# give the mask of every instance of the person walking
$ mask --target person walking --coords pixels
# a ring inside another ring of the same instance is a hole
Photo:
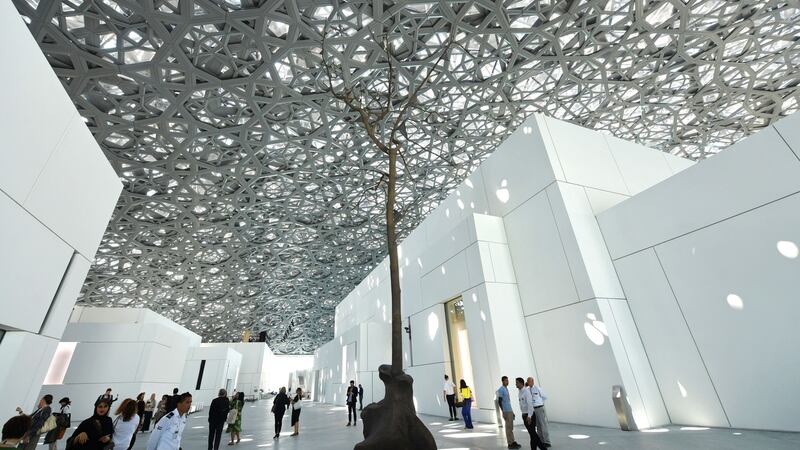
[[[464,379],[460,379],[460,393],[463,401],[462,412],[462,416],[464,420],[466,429],[473,429],[473,426],[471,416],[471,405],[474,400],[474,396],[471,390]]]
[[[278,394],[275,396],[271,410],[274,415],[275,424],[274,425],[275,434],[272,439],[279,439],[282,427],[282,422],[287,406],[291,403],[286,393],[286,387],[281,387]]]
[[[358,388],[355,386],[355,382],[351,379],[350,384],[347,390],[346,395],[346,404],[348,411],[348,421],[347,426],[351,426],[351,414],[352,416],[352,426],[357,426],[357,414],[356,409]]]
[[[457,416],[457,409],[455,403],[455,384],[449,380],[449,376],[445,374],[444,377],[443,394],[448,405],[448,411],[450,416],[449,421],[454,421],[459,420]]]
[[[292,398],[291,403],[292,410],[291,419],[291,425],[293,428],[293,432],[290,436],[295,436],[299,435],[299,419],[301,411],[302,403],[302,399],[303,393],[301,388],[296,388],[296,395]]]
[[[31,421],[30,417],[24,414],[11,417],[2,427],[2,434],[0,437],[0,448],[18,448],[18,446],[29,429],[31,425]]]
[[[156,394],[152,393],[150,397],[147,401],[145,405],[142,428],[142,433],[146,432],[150,430],[150,425],[155,411],[157,407]]]
[[[116,417],[113,421],[113,433],[112,437],[113,445],[113,450],[128,450],[132,447],[134,438],[140,424],[141,419],[137,414],[137,401],[130,398],[127,398],[119,405],[115,413]]]
[[[60,409],[58,413],[52,413],[56,418],[56,423],[57,427],[46,434],[44,441],[49,446],[49,450],[57,450],[57,441],[63,438],[67,429],[71,428],[71,421],[70,406],[71,402],[68,397],[64,397],[59,401]]]
[[[156,412],[153,419],[153,426],[157,424],[161,417],[163,417],[168,411],[166,410],[169,399],[169,395],[163,395],[161,401],[159,401]]]
[[[509,380],[507,376],[501,376],[501,385],[497,391],[497,402],[502,414],[507,442],[508,442],[508,449],[516,449],[521,448],[521,445],[516,442],[513,431],[514,415],[509,393],[508,388]]]
[[[358,395],[359,407],[359,411],[363,410],[363,400],[364,390],[361,384],[359,382],[358,387]]]
[[[180,450],[181,444],[182,434],[185,428],[188,415],[192,402],[192,395],[187,392],[179,395],[177,405],[175,409],[164,416],[156,423],[153,431],[150,435],[146,450]]]
[[[172,395],[168,397],[168,400],[166,405],[166,409],[167,413],[172,411],[176,409],[180,396],[179,393],[178,395],[179,390],[177,387],[173,389],[173,391]]]
[[[220,389],[217,398],[213,399],[210,405],[208,416],[209,431],[208,438],[208,450],[218,450],[221,442],[221,438],[224,426],[227,421],[228,414],[231,409],[226,389]]]
[[[536,417],[536,430],[541,440],[546,447],[550,447],[551,445],[549,434],[549,424],[547,418],[544,402],[547,398],[542,389],[537,385],[536,385],[533,377],[528,377],[526,385],[529,390],[530,390],[535,411]]]
[[[37,405],[37,409],[30,415],[31,421],[31,426],[23,439],[24,446],[22,448],[26,450],[35,450],[41,434],[46,433],[55,427],[44,430],[42,430],[49,418],[50,419],[52,411],[50,406],[53,400],[53,395],[47,394],[40,399]],[[18,407],[17,409],[18,413],[22,414],[22,409]]]
[[[240,435],[242,428],[242,417],[241,417],[244,405],[244,392],[239,392],[230,403],[230,410],[236,410],[236,419],[232,423],[228,419],[228,427],[226,431],[231,435],[230,441],[227,445],[234,445],[234,439],[237,444],[240,442]]]
[[[547,449],[541,441],[535,429],[535,411],[533,406],[533,402],[530,391],[525,385],[525,381],[520,377],[516,377],[515,382],[516,386],[519,391],[519,404],[522,414],[523,422],[531,438],[531,449],[539,448],[539,449],[543,450]]]
[[[119,398],[117,397],[113,397],[111,388],[107,388],[104,394],[100,395],[97,399],[95,403],[99,402],[100,400],[104,400],[108,401],[109,407],[110,408],[113,403]]]
[[[111,419],[108,415],[110,410],[111,400],[103,398],[96,401],[93,415],[81,422],[70,438],[67,441],[67,447],[71,450],[103,450],[111,441],[113,433],[113,424]]]

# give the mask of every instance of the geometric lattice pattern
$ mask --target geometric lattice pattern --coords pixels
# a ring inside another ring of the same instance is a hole
[[[244,329],[267,330],[272,348],[278,353],[308,353],[332,336],[334,306],[385,256],[382,200],[371,171],[384,161],[346,114],[321,91],[320,33],[331,11],[330,0],[223,0],[13,0],[94,135],[125,185],[81,295],[82,304],[149,307],[213,341],[237,340]],[[451,75],[434,87],[439,105],[450,115],[417,132],[430,152],[400,179],[401,237],[411,229],[530,113],[537,111],[694,159],[704,158],[798,108],[800,75],[800,12],[797,1],[647,0],[382,2],[378,0],[343,2],[354,40],[346,63],[352,72],[367,77],[375,46],[358,47],[358,30],[371,21],[395,21],[416,32],[407,34],[424,67],[426,55],[434,54],[457,22],[459,46],[447,62]]]

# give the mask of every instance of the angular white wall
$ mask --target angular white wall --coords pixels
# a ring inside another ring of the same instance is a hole
[[[478,420],[495,421],[493,398],[501,376],[536,376],[551,396],[549,413],[554,420],[608,426],[618,424],[611,400],[611,385],[625,385],[639,426],[653,426],[670,422],[595,215],[688,167],[691,162],[542,116],[532,116],[461,185],[451,193],[399,247],[404,321],[411,329],[410,339],[404,339],[404,360],[407,372],[415,378],[415,402],[419,412],[444,415],[446,410],[441,394],[443,374],[451,372],[443,302],[460,295],[464,298],[473,371],[471,383],[478,400],[474,415]],[[336,309],[336,340],[319,349],[315,367],[328,383],[322,401],[342,402],[344,386],[340,385],[341,362],[336,356],[348,342],[371,346],[373,333],[357,333],[366,323],[387,331],[381,336],[388,350],[389,295],[387,261],[382,262]],[[358,360],[363,372],[374,371],[391,356],[386,353],[380,361]]]
[[[77,343],[61,383],[42,385],[39,395],[52,394],[56,399],[68,395],[72,401],[72,412],[75,417],[86,417],[91,414],[94,400],[109,387],[122,398],[134,398],[141,392],[156,393],[158,398],[164,394],[171,394],[173,388],[180,388],[189,349],[200,345],[200,337],[169,320],[147,309],[135,308],[97,308],[75,307],[61,341]]]
[[[226,389],[230,395],[238,383],[239,372],[242,361],[242,354],[231,348],[201,346],[188,348],[183,374],[179,388],[183,392],[187,391],[193,394],[193,404],[197,405],[201,403],[208,406],[211,401],[218,396],[219,389]]]
[[[13,44],[0,48],[0,58],[13,62],[0,73],[0,102],[7,110],[0,128],[4,142],[0,149],[0,215],[3,219],[0,226],[0,304],[0,329],[5,331],[0,339],[0,357],[7,361],[23,361],[27,368],[24,379],[12,367],[0,368],[0,410],[11,410],[18,405],[28,410],[36,404],[38,390],[94,256],[122,187],[119,180],[75,108],[12,4],[4,1],[0,6],[0,38]]]
[[[800,114],[782,120],[705,161],[599,215],[599,221],[668,410],[674,423],[800,431],[796,418],[800,411],[800,396],[792,387],[800,376],[800,359],[796,357],[796,319],[800,313],[797,293],[800,288],[800,261],[797,248],[800,240]],[[757,385],[757,395],[746,394]]]
[[[229,348],[241,354],[241,362],[237,384],[233,387],[240,392],[244,392],[246,396],[258,396],[261,390],[267,393],[270,389],[269,380],[270,362],[274,355],[270,348],[264,342],[241,342],[239,343],[204,343],[201,347],[218,348]]]

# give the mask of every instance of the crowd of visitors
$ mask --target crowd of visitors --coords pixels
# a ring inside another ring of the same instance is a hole
[[[531,438],[531,449],[538,448],[542,449],[551,447],[547,417],[544,403],[547,398],[542,389],[535,382],[534,378],[529,376],[526,380],[520,377],[515,379],[515,383],[518,390],[518,397],[523,423]],[[444,374],[443,395],[448,406],[449,421],[458,421],[457,406],[461,406],[462,414],[466,429],[473,429],[471,411],[472,404],[476,401],[474,393],[464,379],[460,379],[459,394],[458,399],[456,394],[455,385],[450,381],[449,376]],[[515,418],[508,388],[509,380],[507,376],[502,376],[501,385],[496,392],[496,405],[500,409],[502,420],[501,426],[505,427],[505,433],[509,449],[517,449],[522,447],[515,439],[513,431],[513,425]]]
[[[148,432],[152,428],[146,450],[180,450],[182,436],[192,403],[192,395],[187,392],[180,395],[177,387],[170,395],[164,395],[156,404],[156,394],[152,393],[146,401],[146,392],[139,393],[135,399],[124,398],[112,414],[112,405],[120,399],[109,388],[95,400],[93,415],[82,421],[66,441],[66,450],[132,450],[138,432]],[[49,450],[56,450],[58,441],[64,438],[71,425],[70,399],[65,397],[58,401],[58,406],[53,406],[53,395],[42,396],[33,412],[26,415],[21,408],[17,408],[18,415],[8,420],[3,427],[0,448],[16,448],[34,450],[42,436]],[[516,377],[515,382],[522,421],[530,436],[531,448],[545,449],[551,447],[545,403],[546,395],[532,377]],[[220,389],[217,398],[212,400],[208,413],[208,450],[219,450],[223,428],[230,434],[229,447],[241,443],[242,417],[245,400],[243,392],[235,393],[229,398],[226,389]],[[451,421],[464,420],[465,429],[473,429],[471,409],[476,399],[473,391],[464,379],[460,379],[458,388],[445,374],[443,392]],[[273,439],[280,439],[283,421],[287,409],[291,409],[292,436],[299,436],[303,394],[301,387],[296,389],[293,396],[287,395],[287,389],[283,386],[273,399],[271,411],[275,420],[275,432]],[[509,449],[521,448],[514,435],[513,427],[515,415],[508,387],[510,378],[503,376],[495,400],[501,416]],[[348,412],[348,426],[356,426],[358,415],[356,408],[363,410],[363,386],[352,379],[347,387],[345,401]],[[461,407],[461,420],[456,411]]]

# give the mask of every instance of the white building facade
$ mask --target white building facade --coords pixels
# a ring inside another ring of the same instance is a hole
[[[800,215],[795,205],[800,189],[800,115],[789,117],[699,164],[537,114],[533,115],[400,245],[401,284],[403,299],[405,370],[414,377],[415,403],[419,412],[443,416],[448,412],[442,393],[443,374],[464,378],[476,393],[475,419],[495,421],[494,398],[501,377],[534,376],[548,394],[548,416],[554,421],[614,427],[619,425],[612,399],[612,387],[623,386],[637,427],[646,428],[669,424],[794,430],[799,395],[778,390],[800,374],[800,363],[781,336],[793,335],[789,323],[766,316],[795,317],[799,305],[788,298],[800,285],[797,249]],[[376,367],[390,361],[388,264],[385,260],[337,306],[335,338],[315,352],[314,381],[318,386],[316,400],[342,404],[347,383],[352,378],[365,387],[365,403],[384,397]],[[766,384],[775,387],[746,408],[734,387]],[[763,222],[770,213],[767,235],[742,220]],[[779,352],[752,352],[765,345]],[[748,262],[737,266],[736,252]],[[761,364],[748,363],[748,353]]]

